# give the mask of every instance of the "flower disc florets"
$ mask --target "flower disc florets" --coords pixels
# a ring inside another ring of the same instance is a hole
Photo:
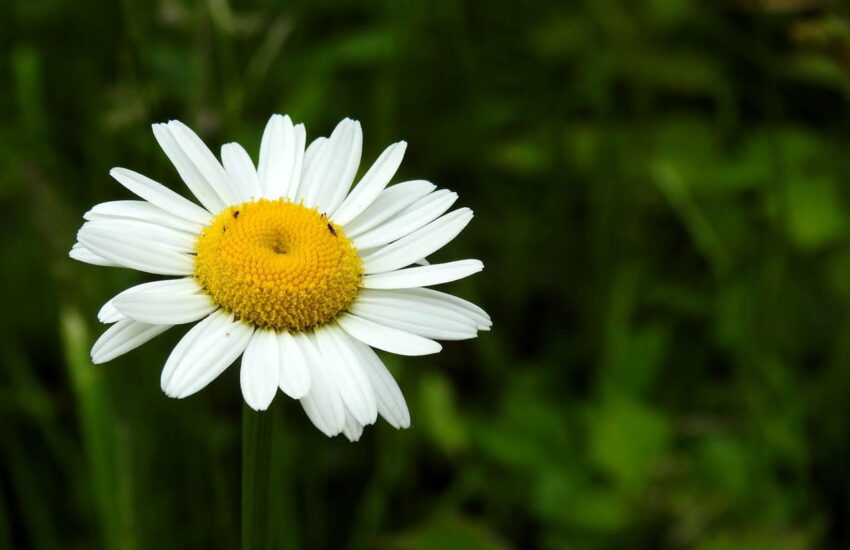
[[[352,243],[344,234],[341,228],[316,210],[285,200],[263,200],[231,207],[221,212],[198,237],[194,276],[215,302],[234,313],[243,321],[259,327],[298,332],[324,324],[348,307],[357,295],[362,275],[361,261]]]

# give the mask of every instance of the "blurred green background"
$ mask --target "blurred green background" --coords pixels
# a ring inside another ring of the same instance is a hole
[[[440,355],[421,358],[384,357],[408,398],[414,426],[399,433],[380,421],[358,443],[326,438],[309,423],[298,404],[279,395],[274,404],[273,527],[276,548],[421,550],[574,549],[795,549],[850,548],[850,6],[837,0],[682,0],[290,2],[33,0],[0,2],[0,246],[3,312],[0,329],[0,549],[234,549],[239,541],[240,394],[236,367],[190,400],[169,400],[159,390],[159,371],[182,328],[106,365],[92,367],[87,352],[102,328],[95,317],[102,302],[148,275],[75,263],[66,256],[85,211],[97,202],[131,198],[106,172],[115,165],[138,170],[184,193],[180,180],[150,133],[150,123],[178,118],[193,126],[213,147],[237,139],[256,155],[263,126],[273,111],[307,124],[308,138],[327,134],[344,115],[363,121],[367,163],[393,140],[410,142],[398,179],[426,178],[455,191],[478,214],[468,230],[433,259],[482,258],[485,272],[442,288],[483,305],[495,320],[494,330],[473,341],[448,343]]]

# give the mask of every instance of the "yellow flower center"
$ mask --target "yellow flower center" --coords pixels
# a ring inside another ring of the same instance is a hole
[[[348,307],[357,295],[362,276],[361,261],[352,243],[344,234],[341,228],[316,210],[282,199],[250,202],[228,208],[215,217],[212,224],[203,230],[198,237],[194,276],[218,304],[244,321],[261,327],[292,331],[301,331],[324,324]]]

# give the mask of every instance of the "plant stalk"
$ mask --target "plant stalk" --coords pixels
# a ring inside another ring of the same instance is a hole
[[[272,425],[273,415],[271,411],[254,411],[248,405],[243,403],[242,442],[242,550],[270,550],[270,508],[269,504],[270,488],[270,469]]]

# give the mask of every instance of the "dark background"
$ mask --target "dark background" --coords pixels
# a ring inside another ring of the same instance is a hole
[[[433,259],[481,258],[486,271],[444,288],[488,309],[495,327],[476,340],[448,343],[440,355],[412,359],[385,355],[411,406],[413,426],[401,433],[380,422],[357,444],[326,438],[309,423],[298,404],[279,394],[274,404],[273,527],[276,547],[421,550],[562,549],[797,549],[850,547],[850,96],[850,9],[845,2],[809,0],[685,0],[287,2],[30,0],[0,2],[0,436],[0,547],[20,549],[231,549],[239,546],[240,396],[236,367],[189,400],[168,400],[159,389],[159,370],[184,329],[175,330],[106,365],[91,366],[87,351],[102,329],[95,317],[100,304],[127,286],[150,279],[143,274],[76,263],[66,257],[84,212],[97,202],[131,197],[106,171],[124,165],[186,192],[150,132],[150,123],[177,118],[196,128],[216,152],[223,142],[240,140],[256,158],[262,128],[272,112],[288,113],[307,125],[308,139],[327,134],[345,115],[363,121],[366,164],[391,142],[405,138],[410,146],[397,180],[424,178],[456,191],[477,214],[469,229]]]

